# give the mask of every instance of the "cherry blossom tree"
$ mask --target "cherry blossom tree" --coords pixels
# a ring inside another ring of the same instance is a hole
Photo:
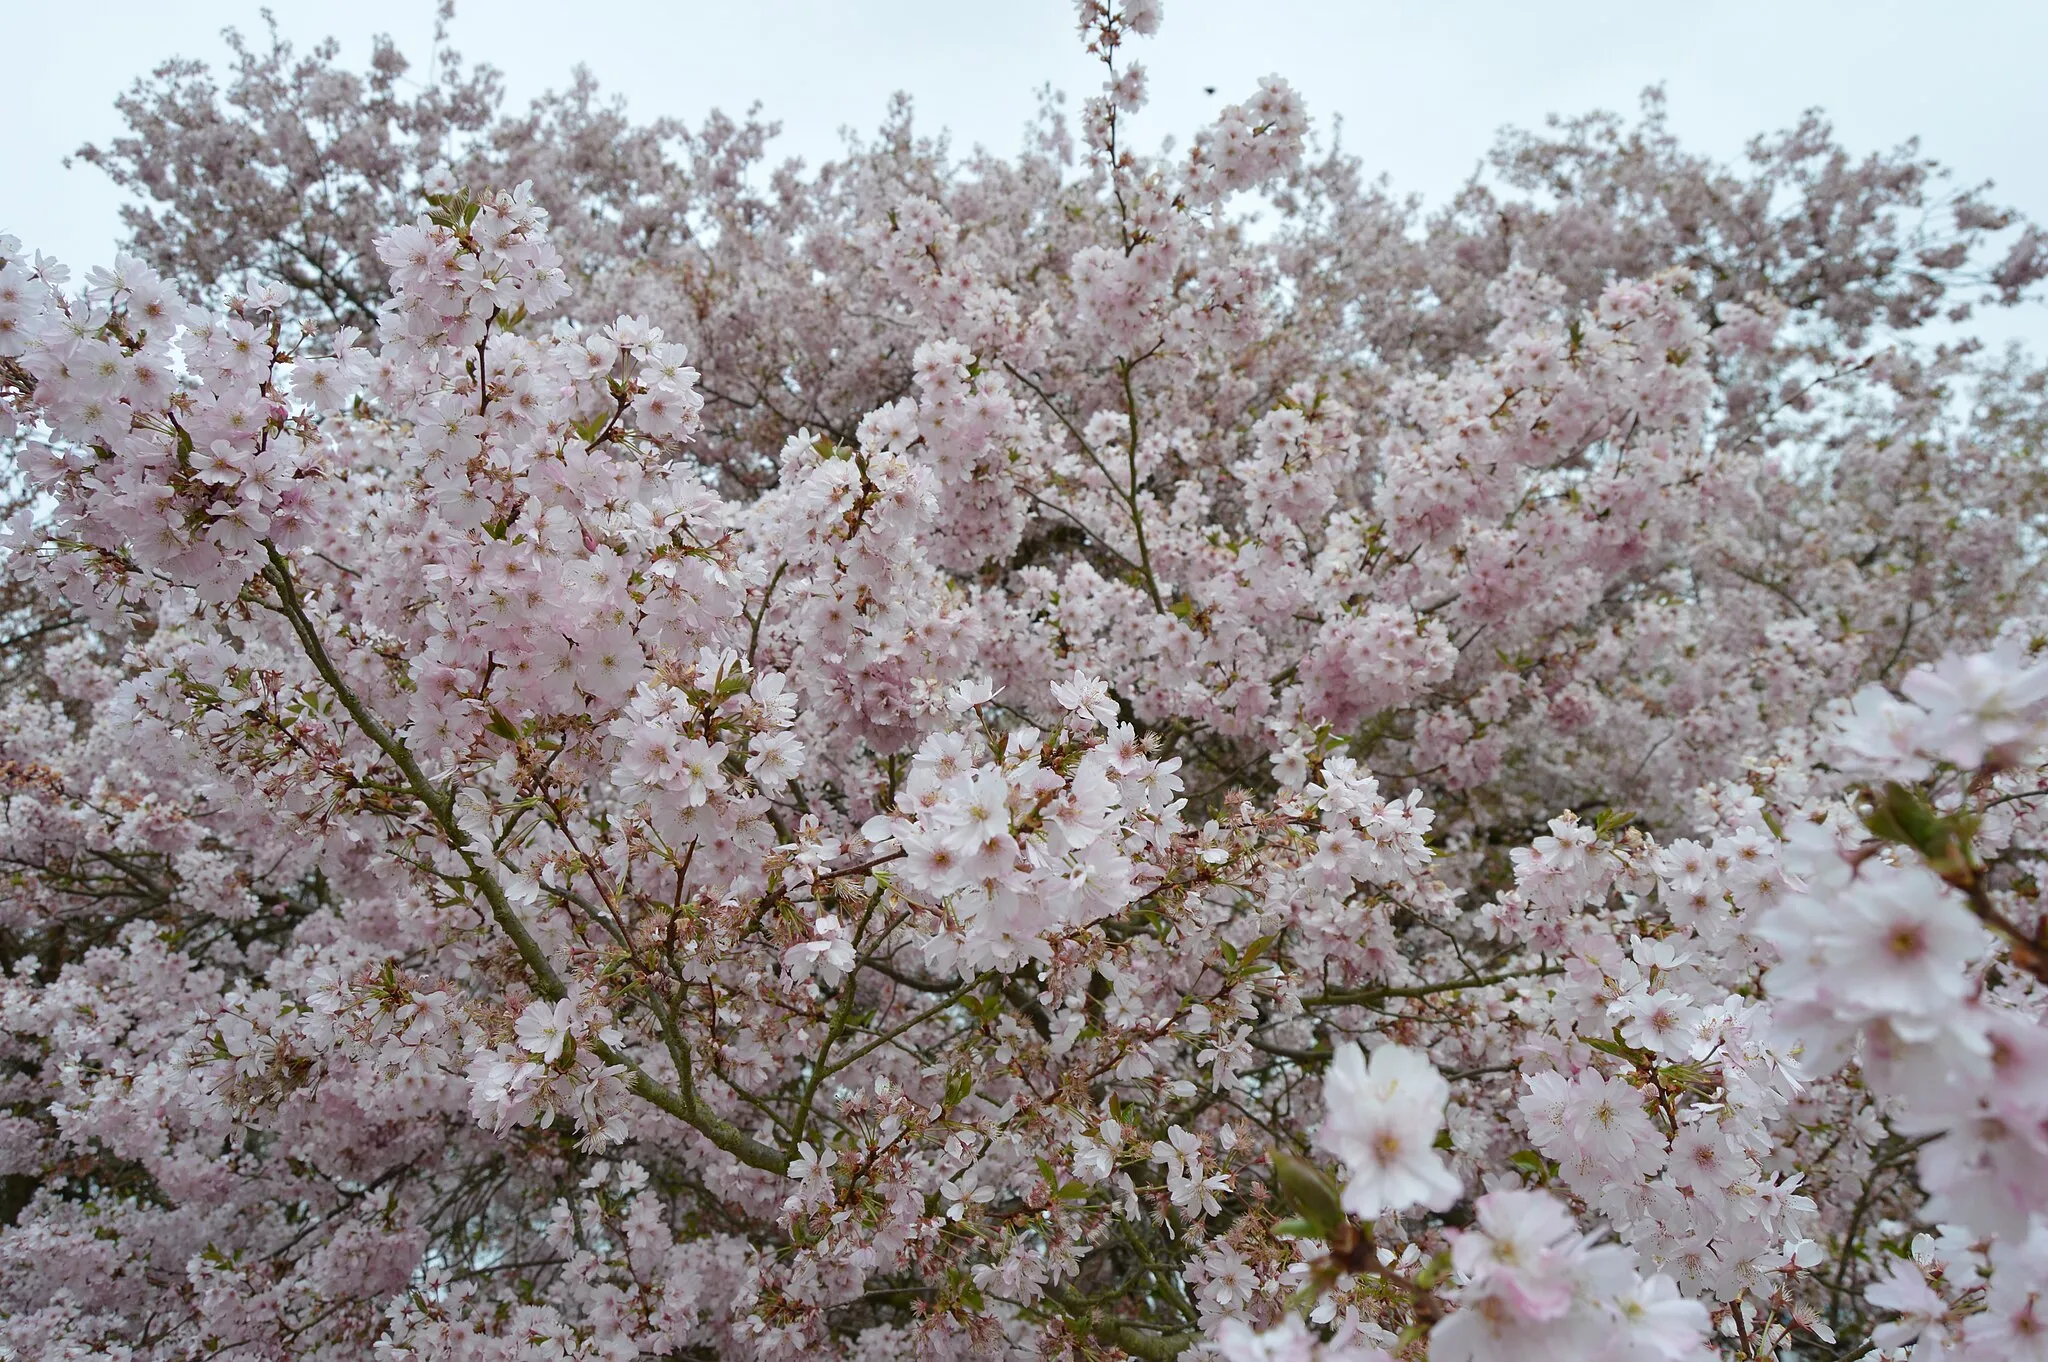
[[[0,1348],[44,1358],[1182,1357],[1300,1359],[2048,1358],[2048,928],[2034,866],[2048,846],[2041,376],[1921,329],[2024,298],[2048,265],[2037,234],[1907,151],[1856,161],[1813,118],[1731,170],[1685,154],[1661,123],[1587,119],[1503,142],[1493,176],[1426,221],[1314,138],[1299,95],[1270,77],[1174,153],[1130,144],[1153,0],[1081,0],[1078,26],[1105,79],[1071,119],[1053,104],[1023,155],[954,162],[901,111],[839,164],[762,176],[765,124],[633,125],[588,82],[505,118],[493,77],[445,53],[409,101],[388,44],[367,76],[241,44],[229,91],[174,62],[123,102],[135,136],[89,155],[139,191],[134,253],[83,277],[0,238],[0,404],[9,451],[0,915]]]

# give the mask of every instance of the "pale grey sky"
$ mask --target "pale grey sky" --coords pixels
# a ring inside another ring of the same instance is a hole
[[[1470,173],[1500,127],[1602,107],[1632,113],[1644,85],[1666,84],[1673,126],[1692,146],[1730,158],[1752,134],[1782,128],[1808,106],[1824,107],[1851,148],[1870,151],[1913,137],[1966,181],[1995,179],[1999,199],[2048,222],[2048,168],[2037,146],[2048,108],[2040,61],[2048,46],[2048,4],[2018,0],[1697,0],[1685,6],[1597,0],[1542,5],[1500,0],[1166,0],[1163,34],[1138,46],[1154,95],[1141,134],[1182,138],[1270,72],[1290,79],[1321,126],[1341,115],[1346,144],[1400,188],[1438,203]],[[604,5],[525,0],[466,0],[454,21],[456,47],[503,70],[514,105],[565,80],[583,62],[640,117],[741,110],[757,100],[785,129],[778,149],[814,162],[834,154],[841,127],[872,128],[894,90],[913,94],[922,126],[951,128],[956,146],[1014,150],[1045,82],[1079,95],[1095,85],[1065,0],[966,5],[945,0],[616,0]],[[0,24],[14,53],[0,97],[0,227],[80,267],[108,259],[119,232],[118,196],[92,167],[61,165],[78,145],[119,131],[111,100],[135,77],[172,54],[220,61],[224,26],[261,31],[260,0],[0,0]],[[303,45],[332,33],[358,68],[374,33],[389,32],[417,62],[429,51],[433,0],[354,0],[342,5],[272,0],[284,32]],[[1991,337],[2021,336],[2048,352],[2048,312],[2036,307],[1980,328]]]

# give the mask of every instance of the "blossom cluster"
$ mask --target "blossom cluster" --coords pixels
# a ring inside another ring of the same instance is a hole
[[[1103,78],[1073,128],[1053,109],[1022,156],[953,163],[902,120],[831,168],[754,184],[758,126],[629,127],[581,86],[520,122],[490,123],[486,82],[403,101],[391,51],[367,88],[246,51],[237,123],[168,69],[135,182],[188,193],[166,164],[215,165],[272,236],[185,199],[85,282],[0,237],[0,431],[10,470],[0,601],[0,1354],[155,1361],[236,1350],[289,1359],[1188,1357],[1236,1362],[1994,1358],[2042,1356],[2048,1248],[2048,565],[2039,554],[2038,379],[1910,336],[1979,285],[2010,302],[2048,270],[2039,235],[1963,193],[1938,237],[1919,159],[1852,162],[1816,127],[1758,147],[1749,180],[1595,119],[1503,147],[1501,174],[1423,232],[1314,136],[1300,95],[1274,77],[1172,156],[1133,145],[1152,0],[1081,0],[1080,32]],[[247,169],[221,148],[275,143],[322,166]],[[357,208],[275,194],[359,173]]]

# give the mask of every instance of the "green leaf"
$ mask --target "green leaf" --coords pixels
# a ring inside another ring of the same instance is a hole
[[[1622,1041],[1618,1027],[1613,1039],[1585,1036],[1581,1037],[1585,1044],[1594,1049],[1624,1060],[1636,1066],[1648,1060],[1650,1052],[1638,1049]]]
[[[949,1075],[945,1092],[945,1105],[949,1107],[956,1106],[973,1093],[974,1085],[972,1074],[966,1070],[958,1070]]]
[[[1878,838],[1925,851],[1941,832],[1938,818],[1914,791],[1895,781],[1886,783],[1882,796],[1864,816],[1865,826]]]
[[[1316,1237],[1327,1240],[1334,1239],[1348,1220],[1341,1204],[1341,1193],[1335,1182],[1321,1169],[1284,1151],[1276,1151],[1273,1156],[1276,1178],[1283,1198],[1316,1232]]]
[[[1633,810],[1609,809],[1600,813],[1595,820],[1595,828],[1597,836],[1606,837],[1622,829],[1634,820],[1636,815]]]
[[[1863,820],[1874,836],[1917,849],[1937,873],[1946,877],[1969,868],[1972,862],[1970,843],[1977,828],[1977,818],[1965,811],[1944,815],[1936,812],[1920,793],[1897,782],[1888,782],[1881,798]]]
[[[1703,1093],[1711,1092],[1717,1086],[1714,1071],[1702,1065],[1691,1062],[1682,1062],[1660,1067],[1657,1071],[1659,1081],[1666,1086]]]

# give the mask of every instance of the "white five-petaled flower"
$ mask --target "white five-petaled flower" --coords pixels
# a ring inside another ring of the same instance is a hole
[[[857,957],[849,932],[836,915],[828,914],[818,918],[815,926],[816,938],[790,947],[784,954],[784,965],[794,979],[808,978],[813,971],[821,975],[828,986],[836,984],[841,977],[853,969]]]
[[[999,691],[988,679],[971,679],[961,681],[951,688],[947,697],[947,709],[955,715],[963,715],[992,700]]]
[[[553,1064],[559,1060],[573,1032],[576,1016],[574,1002],[565,998],[551,1005],[538,1000],[529,1004],[518,1019],[515,1030],[516,1038],[522,1049],[540,1056],[545,1063]]]
[[[1052,682],[1051,692],[1054,699],[1061,707],[1079,718],[1087,720],[1106,729],[1118,720],[1119,710],[1105,682],[1077,668],[1068,682]]]
[[[1325,1117],[1314,1138],[1317,1145],[1342,1161],[1347,1175],[1341,1203],[1348,1212],[1367,1218],[1421,1204],[1435,1210],[1448,1209],[1460,1197],[1461,1185],[1432,1147],[1442,1125],[1450,1087],[1421,1051],[1398,1045],[1381,1046],[1368,1063],[1360,1047],[1352,1042],[1337,1049],[1324,1081]]]

